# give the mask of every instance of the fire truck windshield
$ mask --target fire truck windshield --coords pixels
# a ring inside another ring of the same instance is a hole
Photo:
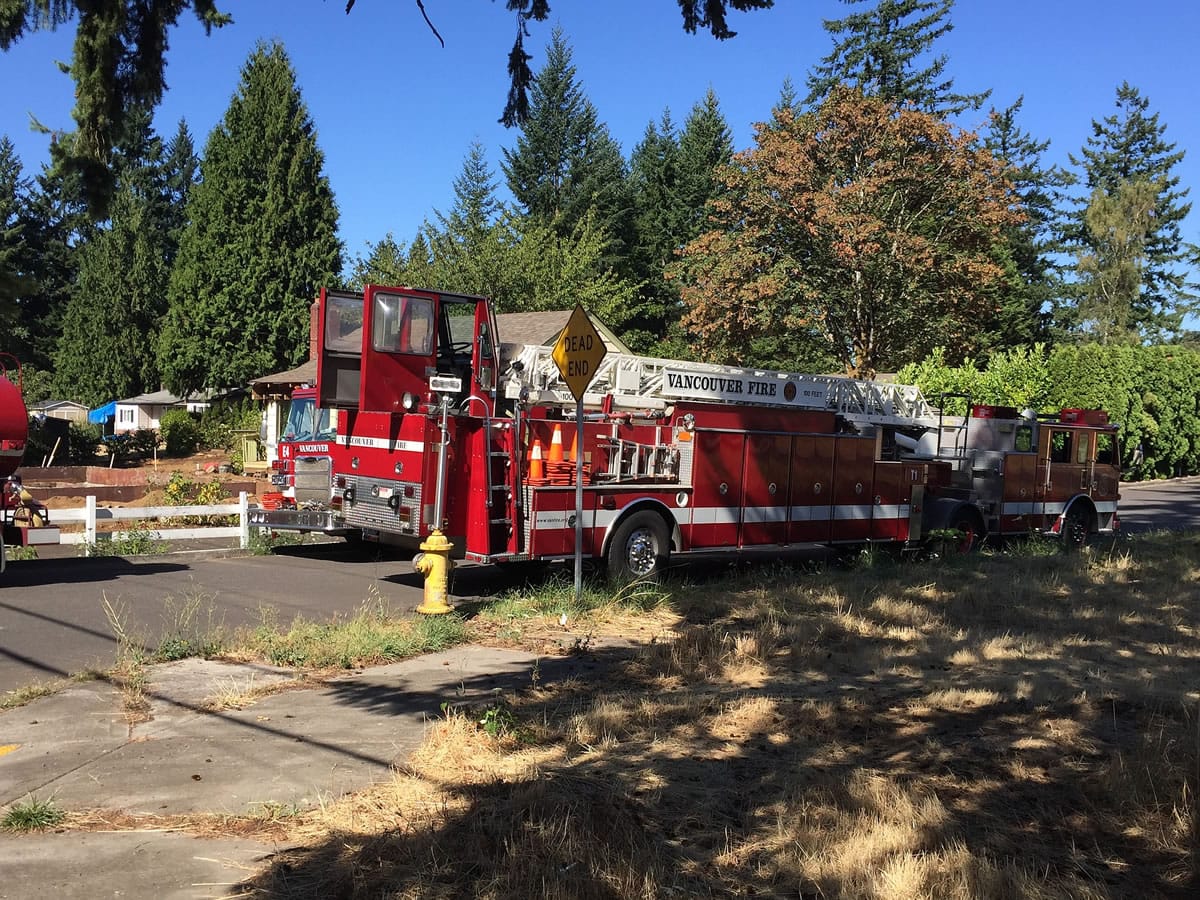
[[[302,398],[291,401],[288,418],[283,433],[283,439],[291,441],[320,440],[331,440],[335,433],[330,408],[317,409],[313,398]]]

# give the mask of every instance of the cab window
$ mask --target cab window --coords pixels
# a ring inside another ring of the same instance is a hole
[[[1116,460],[1115,448],[1116,444],[1113,434],[1099,433],[1096,437],[1096,462],[1099,464],[1110,465],[1114,465]]]
[[[1031,426],[1026,425],[1017,427],[1014,438],[1014,449],[1019,452],[1027,452],[1033,450],[1033,431]]]
[[[376,351],[427,356],[432,353],[434,329],[434,318],[433,303],[430,299],[383,293],[375,293],[372,327],[372,345]]]
[[[1053,431],[1050,437],[1050,449],[1049,458],[1052,463],[1070,463],[1072,459],[1071,452],[1071,437],[1070,433],[1062,431]]]
[[[1078,437],[1076,455],[1076,462],[1079,464],[1084,464],[1088,462],[1088,455],[1090,442],[1087,434],[1080,434]]]
[[[340,353],[361,353],[362,345],[362,336],[363,312],[361,296],[345,297],[330,295],[326,303],[324,342],[327,350]]]

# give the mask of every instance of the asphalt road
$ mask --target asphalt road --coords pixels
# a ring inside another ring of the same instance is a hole
[[[94,668],[109,669],[116,660],[117,640],[106,605],[123,621],[126,632],[149,650],[157,648],[162,637],[178,630],[189,606],[201,634],[215,625],[230,629],[261,624],[265,616],[284,627],[298,616],[324,622],[335,616],[352,616],[366,605],[382,603],[393,612],[410,612],[421,602],[422,581],[405,556],[388,558],[357,552],[340,543],[303,547],[269,556],[202,558],[180,553],[141,558],[66,558],[11,562],[5,572],[0,593],[0,692]],[[463,566],[455,573],[455,596],[480,596],[513,584],[513,574],[493,567]]]
[[[1122,484],[1118,513],[1123,531],[1136,533],[1159,529],[1180,530],[1200,530],[1200,476],[1164,481]]]
[[[150,649],[156,648],[162,636],[177,629],[182,609],[194,604],[199,628],[257,626],[267,614],[282,626],[299,616],[323,622],[336,615],[352,615],[368,603],[384,603],[392,611],[409,612],[420,602],[422,583],[405,556],[381,557],[356,552],[339,542],[291,549],[286,553],[257,557],[201,558],[179,553],[139,559],[103,558],[98,559],[52,558],[10,563],[0,588],[0,693],[92,668],[109,669],[116,659],[117,643],[104,603],[124,620],[127,631]],[[1120,511],[1123,531],[1135,533],[1159,528],[1200,529],[1200,477],[1123,487]],[[463,565],[456,571],[453,592],[458,597],[481,596],[519,583],[530,571]]]

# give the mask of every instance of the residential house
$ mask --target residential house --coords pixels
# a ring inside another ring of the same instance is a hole
[[[85,424],[88,420],[89,408],[84,404],[67,400],[45,400],[28,406],[28,411],[30,415],[64,420],[76,424]]]
[[[199,413],[209,408],[213,400],[218,399],[217,394],[211,391],[189,398],[180,398],[165,389],[154,392],[142,394],[132,398],[115,401],[114,414],[115,419],[114,433],[119,434],[145,429],[159,430],[162,415],[169,409],[183,408],[190,412]]]

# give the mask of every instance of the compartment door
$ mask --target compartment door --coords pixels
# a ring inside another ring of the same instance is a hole
[[[746,438],[745,468],[743,475],[744,495],[740,545],[786,544],[788,533],[789,466],[791,451],[791,439],[788,435],[748,434]]]
[[[793,543],[826,543],[830,538],[833,492],[832,487],[835,438],[831,436],[796,435],[793,440],[791,468],[790,513],[789,541]]]

